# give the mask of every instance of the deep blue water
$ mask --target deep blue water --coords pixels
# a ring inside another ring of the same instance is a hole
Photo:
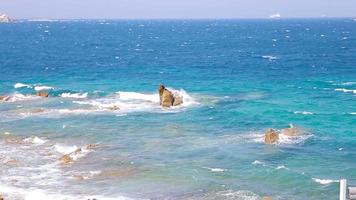
[[[27,21],[10,24],[0,24],[0,95],[10,96],[10,101],[0,102],[0,160],[4,165],[0,167],[0,192],[10,195],[38,199],[45,195],[47,199],[73,198],[78,200],[90,195],[98,198],[125,197],[151,199],[258,199],[264,196],[271,196],[275,199],[338,199],[338,179],[345,178],[356,185],[356,21],[349,19],[290,19],[286,20],[207,20],[185,21],[181,20],[125,21]],[[181,92],[186,100],[185,105],[172,109],[162,109],[156,102],[157,89],[160,82]],[[304,133],[296,138],[288,138],[275,145],[263,144],[263,133],[268,128],[283,129],[290,124],[299,127]],[[73,163],[63,166],[58,160],[65,150],[84,146],[90,143],[97,143],[99,147],[84,154]],[[38,86],[51,86],[49,99],[23,95],[34,95]],[[15,165],[5,164],[9,159],[17,160],[20,164]],[[67,93],[83,98],[65,98]],[[115,104],[121,110],[111,110]],[[81,181],[76,177],[87,177]]]

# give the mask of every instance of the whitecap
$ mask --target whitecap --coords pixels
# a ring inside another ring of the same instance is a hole
[[[62,93],[60,96],[64,98],[73,98],[82,99],[87,98],[88,94],[89,93]]]
[[[228,170],[226,169],[220,168],[216,168],[202,167],[209,170],[212,172],[225,172]]]
[[[79,148],[75,145],[71,146],[66,146],[58,144],[55,144],[54,147],[55,150],[60,153],[64,155],[64,154],[68,154],[73,152],[77,150]]]
[[[264,162],[258,160],[254,160],[256,161],[252,162],[253,165],[264,165]]]
[[[20,83],[16,83],[14,86],[14,88],[22,88],[25,87],[30,88],[33,86],[26,84]]]
[[[263,55],[262,58],[270,60],[270,61],[275,60],[278,58],[276,56],[268,55]]]
[[[313,180],[314,181],[323,185],[328,185],[332,183],[336,183],[340,181],[339,180],[325,179],[312,178]]]
[[[356,115],[356,112],[352,112],[348,114],[355,115]]]
[[[309,115],[313,115],[314,113],[313,112],[305,111],[295,111],[294,114],[298,114]]]
[[[347,93],[352,93],[356,94],[356,90],[352,90],[343,88],[336,88],[335,91],[341,91]]]
[[[51,90],[55,88],[48,86],[47,86],[35,86],[34,90],[36,91]]]
[[[288,170],[290,168],[288,168],[283,165],[279,166],[276,167],[277,170],[281,169],[285,169]]]
[[[25,142],[32,143],[36,145],[41,145],[47,142],[47,140],[39,138],[40,137],[35,136],[33,137],[25,138],[23,141]]]

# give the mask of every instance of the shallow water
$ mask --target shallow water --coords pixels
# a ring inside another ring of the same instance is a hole
[[[109,199],[259,199],[264,196],[271,196],[275,199],[336,199],[338,195],[338,179],[346,178],[356,185],[356,122],[356,56],[356,23],[350,19],[324,19],[320,20],[278,20],[154,21],[78,21],[22,22],[11,24],[0,24],[0,95],[10,95],[10,100],[0,103],[0,193],[12,199],[81,199],[86,198]],[[276,145],[263,145],[263,132],[270,127],[278,129],[286,128],[290,124],[300,127],[305,134],[294,138],[284,138]],[[184,105],[165,110],[158,105],[159,99],[157,92],[159,82],[163,83],[184,97]],[[59,159],[65,154],[72,152],[82,147],[72,163],[63,165]],[[50,90],[50,98],[34,97],[36,91],[44,87]],[[87,148],[87,144],[96,144],[95,148]]]

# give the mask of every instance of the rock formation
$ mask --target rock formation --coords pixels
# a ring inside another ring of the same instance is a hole
[[[49,96],[49,92],[48,91],[42,90],[43,91],[39,91],[35,94],[38,96],[43,97],[48,97]]]
[[[174,96],[172,92],[165,88],[165,86],[161,84],[159,87],[160,105],[164,107],[168,107],[175,106],[179,105],[183,103],[183,98],[180,96]]]
[[[14,21],[14,20],[10,18],[4,14],[1,14],[0,12],[0,23],[10,23]]]
[[[78,153],[82,152],[81,148],[78,148],[78,149],[73,152],[72,152],[68,154],[63,155],[60,159],[60,160],[62,163],[63,164],[69,164],[73,162],[74,162],[73,156],[77,155]]]
[[[277,143],[279,138],[279,134],[273,129],[268,129],[265,133],[265,143],[268,144],[272,144]]]

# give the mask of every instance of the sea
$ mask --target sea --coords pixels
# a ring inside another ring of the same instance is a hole
[[[331,200],[339,197],[339,179],[347,179],[349,185],[356,185],[356,20],[350,18],[330,19],[317,19],[166,20],[19,20],[15,23],[0,24],[0,95],[4,97],[0,102],[0,195],[6,199],[23,200],[115,200],[258,200],[268,196],[275,200]],[[183,105],[163,109],[159,104],[158,84],[163,84],[174,93],[183,97]],[[290,126],[297,127],[301,134],[280,137],[276,144],[264,144],[264,133],[269,127],[279,131]],[[36,96],[36,92],[44,90],[49,92],[49,98]],[[62,158],[69,155],[69,161]]]

